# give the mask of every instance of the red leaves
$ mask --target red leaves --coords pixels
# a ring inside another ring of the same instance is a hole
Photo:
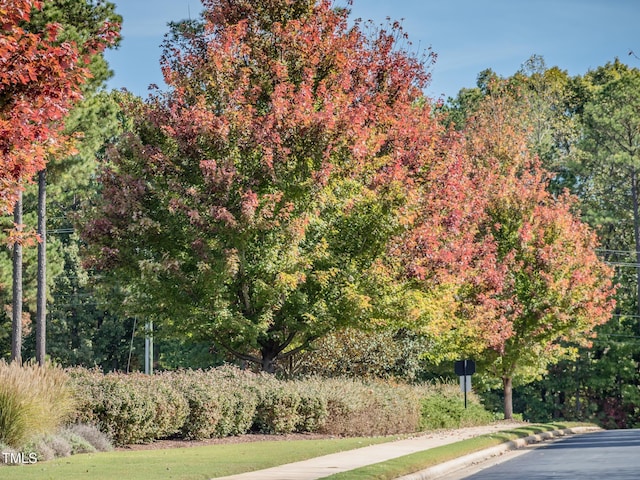
[[[44,167],[47,157],[68,144],[61,134],[62,120],[73,103],[80,98],[80,87],[90,73],[81,65],[77,46],[67,43],[55,44],[60,26],[48,25],[42,34],[29,33],[20,26],[21,22],[28,22],[31,8],[41,8],[42,2],[31,0],[0,0],[0,17],[2,21],[0,32],[0,180],[0,211],[11,212],[19,186]],[[101,51],[117,34],[114,26],[109,25],[103,30],[104,36],[93,51]]]
[[[223,325],[226,336],[233,327],[246,346],[257,342],[245,336],[260,330],[262,339],[293,338],[310,316],[319,336],[336,318],[345,323],[373,317],[373,303],[383,304],[380,317],[401,315],[390,310],[406,300],[410,318],[429,323],[430,332],[465,335],[466,346],[506,353],[515,339],[544,334],[544,338],[570,334],[604,320],[611,308],[609,274],[593,255],[593,236],[572,214],[567,196],[555,200],[545,190],[547,175],[529,156],[517,112],[506,99],[485,105],[463,137],[445,130],[420,91],[429,78],[425,68],[432,57],[421,60],[397,49],[398,25],[367,38],[358,25],[348,28],[345,12],[334,9],[328,0],[206,0],[204,33],[194,27],[167,44],[162,68],[171,91],[142,102],[132,101],[122,109],[132,116],[134,133],[121,139],[108,154],[109,163],[103,179],[104,204],[88,230],[96,244],[121,247],[101,252],[108,262],[122,261],[122,268],[139,268],[140,262],[183,262],[184,271],[167,284],[170,294],[187,279],[204,292],[197,310],[240,322],[235,326]],[[415,289],[402,300],[383,298]],[[111,222],[99,223],[99,214]]]
[[[474,161],[478,174],[486,177],[485,189],[487,193],[485,211],[477,232],[476,241],[483,241],[491,248],[481,274],[493,276],[490,288],[483,288],[473,294],[473,298],[483,303],[490,318],[510,325],[509,335],[495,335],[489,346],[501,356],[510,358],[504,365],[516,365],[533,351],[545,349],[559,355],[564,350],[557,342],[569,338],[577,344],[589,337],[594,327],[608,321],[614,306],[613,296],[615,289],[611,281],[613,273],[595,254],[597,242],[594,232],[575,215],[573,208],[576,200],[567,194],[554,197],[546,190],[550,175],[528,151],[527,132],[519,119],[518,106],[512,99],[504,96],[487,97],[475,118],[468,123],[466,156]],[[544,361],[554,361],[551,356]]]
[[[337,166],[335,155],[347,148],[353,160],[342,167],[357,175],[384,144],[384,130],[380,126],[397,122],[420,94],[418,87],[426,82],[422,64],[411,56],[392,52],[396,32],[380,32],[377,38],[367,39],[358,28],[348,29],[345,12],[334,10],[330,2],[287,2],[280,0],[255,5],[244,2],[207,1],[206,46],[202,37],[184,39],[183,46],[167,45],[163,66],[167,82],[174,88],[170,101],[172,114],[170,128],[190,144],[197,125],[210,132],[220,127],[220,148],[230,141],[243,152],[258,152],[265,175],[278,175],[291,156],[299,154],[295,145],[308,137],[308,154],[316,161]],[[291,16],[291,10],[299,9],[299,16]]]

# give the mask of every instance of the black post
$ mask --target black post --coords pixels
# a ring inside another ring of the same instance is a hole
[[[467,376],[472,376],[475,372],[475,362],[472,360],[468,360],[464,360],[456,361],[454,365],[455,373],[462,377],[462,386],[464,394],[464,404],[465,410],[467,407],[467,389],[466,380]]]
[[[466,376],[462,377],[464,378],[463,383],[464,381],[464,408],[467,409],[467,397],[466,380]]]

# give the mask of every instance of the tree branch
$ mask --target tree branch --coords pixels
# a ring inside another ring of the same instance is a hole
[[[234,356],[242,360],[248,361],[254,363],[259,364],[261,363],[261,359],[255,356],[250,355],[242,353],[236,350],[229,345],[228,345],[223,342],[216,340],[216,341],[222,348],[226,350]]]
[[[319,335],[315,335],[308,338],[300,345],[292,350],[289,351],[280,355],[279,356],[280,359],[286,359],[305,349],[309,347],[310,343],[319,338]]]

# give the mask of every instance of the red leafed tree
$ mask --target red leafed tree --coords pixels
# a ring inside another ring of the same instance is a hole
[[[432,57],[418,58],[399,48],[400,25],[366,35],[359,23],[349,26],[348,12],[325,0],[273,0],[258,2],[239,0],[205,0],[204,24],[194,22],[175,25],[162,64],[170,91],[143,104],[130,101],[125,109],[133,117],[133,128],[109,152],[103,182],[103,200],[84,231],[97,265],[128,277],[135,300],[129,304],[180,330],[183,335],[204,337],[217,346],[272,372],[277,361],[308,347],[313,340],[345,325],[357,326],[390,316],[380,306],[389,286],[382,266],[389,240],[403,230],[410,218],[414,192],[411,177],[432,159],[430,140],[440,132],[428,106],[419,102],[428,77],[424,66]]]
[[[463,148],[463,139],[453,132],[428,135],[416,140],[430,144],[430,161],[411,176],[416,185],[407,232],[395,239],[390,258],[403,265],[400,271],[407,279],[414,298],[412,314],[407,315],[413,327],[420,329],[436,340],[437,347],[427,353],[435,362],[464,354],[471,355],[480,353],[487,347],[503,340],[511,333],[503,318],[495,314],[496,301],[491,296],[500,290],[504,271],[503,267],[495,262],[493,241],[480,235],[496,174],[490,169],[479,169]]]
[[[489,184],[485,213],[478,230],[476,241],[489,247],[487,260],[495,265],[493,270],[500,273],[494,289],[471,291],[473,301],[482,295],[482,301],[503,326],[505,334],[496,336],[481,356],[489,374],[503,382],[505,418],[512,418],[513,411],[511,395],[513,380],[531,381],[545,372],[548,365],[575,354],[578,345],[588,345],[596,327],[609,320],[614,307],[613,271],[596,256],[597,239],[595,234],[577,215],[574,207],[576,200],[567,194],[554,196],[547,190],[550,175],[530,153],[527,143],[528,133],[514,114],[516,105],[512,97],[500,95],[498,90],[484,100],[479,111],[467,125],[467,156],[473,160],[478,171],[495,172]]]
[[[42,8],[43,2],[36,0],[0,0],[0,213],[11,213],[16,207],[15,230],[8,235],[8,243],[14,247],[13,276],[13,314],[12,359],[21,362],[22,330],[22,245],[29,236],[21,224],[22,213],[21,192],[25,183],[32,181],[36,172],[41,172],[40,179],[44,179],[43,171],[48,157],[69,148],[72,142],[63,134],[63,118],[81,95],[81,86],[90,75],[86,66],[89,56],[101,50],[117,36],[117,26],[106,23],[96,37],[90,39],[82,46],[58,40],[59,24],[48,24],[42,29],[29,24],[31,11]],[[44,361],[43,349],[38,348],[40,363]],[[80,47],[87,57],[79,55]]]
[[[0,0],[0,211],[6,213],[12,211],[22,184],[33,179],[35,173],[44,168],[48,156],[68,143],[62,137],[62,120],[69,109],[80,96],[80,87],[88,75],[84,58],[79,57],[77,45],[56,41],[59,27],[54,24],[48,25],[44,33],[32,33],[27,30],[31,10],[42,8],[42,2],[37,0]],[[106,25],[101,36],[92,40],[87,51],[94,52],[103,48],[116,35],[111,26]]]

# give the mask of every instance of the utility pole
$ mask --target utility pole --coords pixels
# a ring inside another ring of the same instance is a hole
[[[147,321],[145,325],[145,374],[149,375],[153,374],[153,355],[154,357],[153,348],[153,321]]]

